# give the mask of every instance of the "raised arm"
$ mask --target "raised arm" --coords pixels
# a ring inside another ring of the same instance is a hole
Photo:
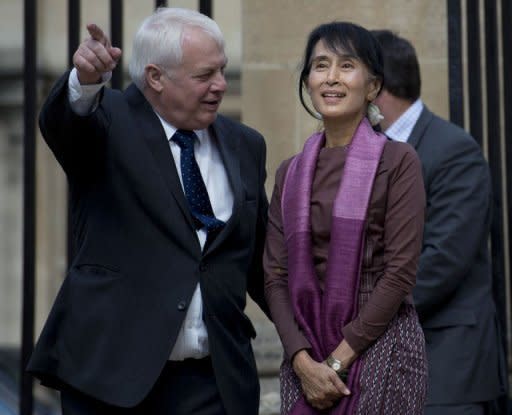
[[[102,86],[99,82],[116,66],[121,54],[121,50],[111,46],[108,38],[100,28],[94,24],[87,25],[90,36],[80,44],[73,57],[73,61],[76,72],[75,79],[68,71],[60,78],[52,89],[44,104],[39,117],[39,125],[44,139],[67,174],[78,177],[91,178],[90,170],[101,163],[101,159],[105,143],[102,139],[107,123],[105,119],[105,114],[90,114],[94,102],[98,103]]]

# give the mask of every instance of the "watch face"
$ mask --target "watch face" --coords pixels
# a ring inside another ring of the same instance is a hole
[[[336,362],[333,362],[332,365],[332,369],[336,370],[334,371],[338,371],[342,368],[341,367],[340,363]]]

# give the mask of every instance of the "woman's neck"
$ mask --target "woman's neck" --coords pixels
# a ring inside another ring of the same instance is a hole
[[[362,119],[359,118],[345,123],[338,120],[324,120],[324,123],[326,140],[325,147],[336,147],[345,146],[349,145],[352,140],[354,134]]]

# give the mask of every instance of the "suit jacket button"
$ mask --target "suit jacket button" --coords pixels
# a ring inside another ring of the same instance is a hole
[[[181,311],[185,310],[186,308],[186,302],[184,301],[180,301],[177,306],[178,310]]]
[[[199,267],[199,269],[201,272],[205,272],[207,269],[207,265],[205,263],[201,263]]]

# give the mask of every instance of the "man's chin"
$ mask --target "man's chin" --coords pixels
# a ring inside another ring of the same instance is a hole
[[[215,120],[217,116],[217,112],[212,112],[214,113],[210,113],[206,116],[202,117],[194,122],[192,127],[187,129],[194,130],[200,130],[208,128]]]
[[[219,112],[215,111],[210,113],[205,117],[205,121],[207,127],[208,126],[214,122],[216,120],[218,113]]]

